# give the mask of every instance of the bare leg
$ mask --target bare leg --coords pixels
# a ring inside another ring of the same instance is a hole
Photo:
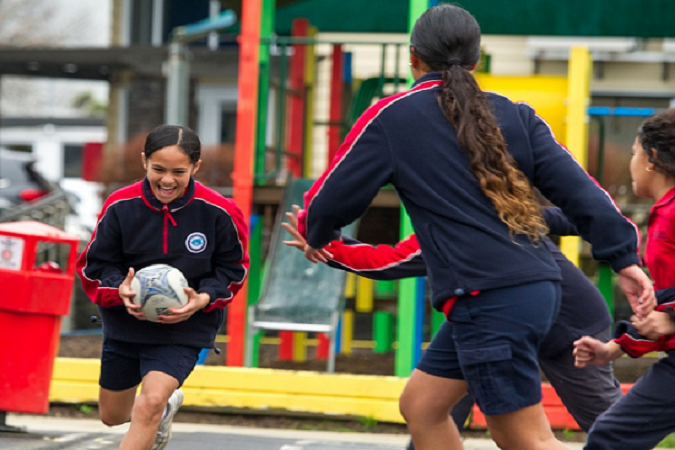
[[[120,446],[119,450],[150,450],[154,444],[159,423],[170,396],[179,385],[178,381],[166,373],[155,371],[151,371],[143,378],[141,392],[134,402],[131,414],[131,425]]]
[[[487,424],[493,439],[500,449],[505,450],[564,450],[568,448],[556,439],[551,430],[550,425],[544,413],[541,403],[506,414],[486,417]]]
[[[450,379],[433,376],[419,370],[414,370],[404,389],[399,402],[401,413],[405,419],[416,450],[462,450],[462,446],[457,427],[451,419],[449,412],[452,408],[467,392],[465,380]]]
[[[114,391],[102,388],[99,391],[99,415],[100,419],[105,425],[112,426],[120,425],[131,421],[131,413],[135,398],[138,385],[132,388],[121,391]]]

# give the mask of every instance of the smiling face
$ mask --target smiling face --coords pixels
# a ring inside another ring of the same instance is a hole
[[[172,145],[160,149],[154,152],[147,158],[143,152],[142,157],[142,162],[151,188],[156,198],[162,203],[167,204],[183,196],[188,186],[191,176],[197,172],[201,164],[201,160],[195,164],[191,163],[189,156],[177,145]]]

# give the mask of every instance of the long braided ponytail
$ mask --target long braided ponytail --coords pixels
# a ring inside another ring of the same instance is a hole
[[[438,101],[443,113],[456,129],[459,145],[469,156],[470,168],[479,181],[482,191],[492,202],[500,219],[508,226],[510,233],[527,235],[532,242],[537,242],[548,231],[533,189],[525,175],[517,168],[515,160],[507,150],[507,145],[485,96],[470,71],[480,59],[480,28],[474,17],[464,9],[450,5],[439,5],[428,10],[418,19],[411,35],[411,51],[433,70],[442,72],[443,82]]]

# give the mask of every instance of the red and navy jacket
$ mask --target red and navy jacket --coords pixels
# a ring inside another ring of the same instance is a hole
[[[78,258],[76,267],[86,293],[92,301],[98,305],[103,321],[103,333],[110,338],[132,342],[156,344],[177,344],[199,347],[211,347],[224,318],[223,308],[230,303],[247,276],[249,261],[247,250],[248,233],[241,211],[233,201],[191,179],[184,196],[166,205],[155,198],[146,179],[116,191],[105,201],[89,243]],[[200,293],[208,293],[211,299],[210,304],[186,321],[175,324],[162,324],[139,320],[128,314],[118,294],[119,287],[131,266],[137,271],[147,266],[162,263],[178,268],[188,280],[188,285]]]
[[[665,335],[656,340],[651,340],[639,334],[629,321],[621,321],[616,324],[614,334],[614,341],[618,343],[623,351],[633,358],[640,357],[647,353],[657,351],[668,351],[675,350],[675,334]],[[654,310],[663,312],[668,308],[675,308],[675,287],[664,289],[655,292],[658,305]]]
[[[667,308],[675,308],[675,274],[673,270],[675,263],[675,188],[672,188],[651,207],[648,223],[647,241],[645,248],[645,262],[655,283],[657,303],[656,311],[663,311]],[[675,350],[675,334],[663,336],[656,341],[652,341],[638,334],[629,322],[619,322],[615,330],[615,341],[619,343],[623,351],[634,357],[638,357],[652,351],[668,351]]]
[[[411,90],[385,98],[368,109],[355,123],[328,169],[305,195],[305,213],[300,218],[300,231],[305,233],[309,245],[319,249],[337,238],[341,228],[362,216],[381,187],[390,183],[394,186],[410,217],[427,264],[435,308],[441,311],[447,299],[474,291],[498,288],[545,280],[561,280],[560,272],[551,255],[543,246],[533,246],[525,235],[511,236],[507,227],[499,218],[490,200],[483,192],[469,165],[467,154],[458,146],[457,133],[438,106],[438,98],[442,82],[440,73],[430,73],[420,78]],[[593,254],[596,259],[608,261],[615,271],[639,262],[638,247],[640,239],[637,227],[621,214],[609,195],[588,175],[567,150],[556,141],[548,125],[527,104],[516,104],[498,94],[486,93],[486,97],[518,167],[549,201],[560,207],[586,240],[593,244]]]

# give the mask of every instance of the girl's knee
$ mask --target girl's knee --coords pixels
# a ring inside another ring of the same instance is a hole
[[[133,411],[134,417],[141,416],[148,418],[161,414],[166,405],[165,399],[160,395],[152,393],[143,393],[136,398]]]
[[[408,424],[421,416],[419,415],[428,413],[428,408],[426,408],[419,396],[413,396],[404,391],[399,399],[399,411]]]
[[[399,400],[399,409],[409,428],[416,428],[419,426],[431,425],[442,422],[447,421],[452,405],[438,402],[424,396],[417,396],[405,395],[405,391]]]

